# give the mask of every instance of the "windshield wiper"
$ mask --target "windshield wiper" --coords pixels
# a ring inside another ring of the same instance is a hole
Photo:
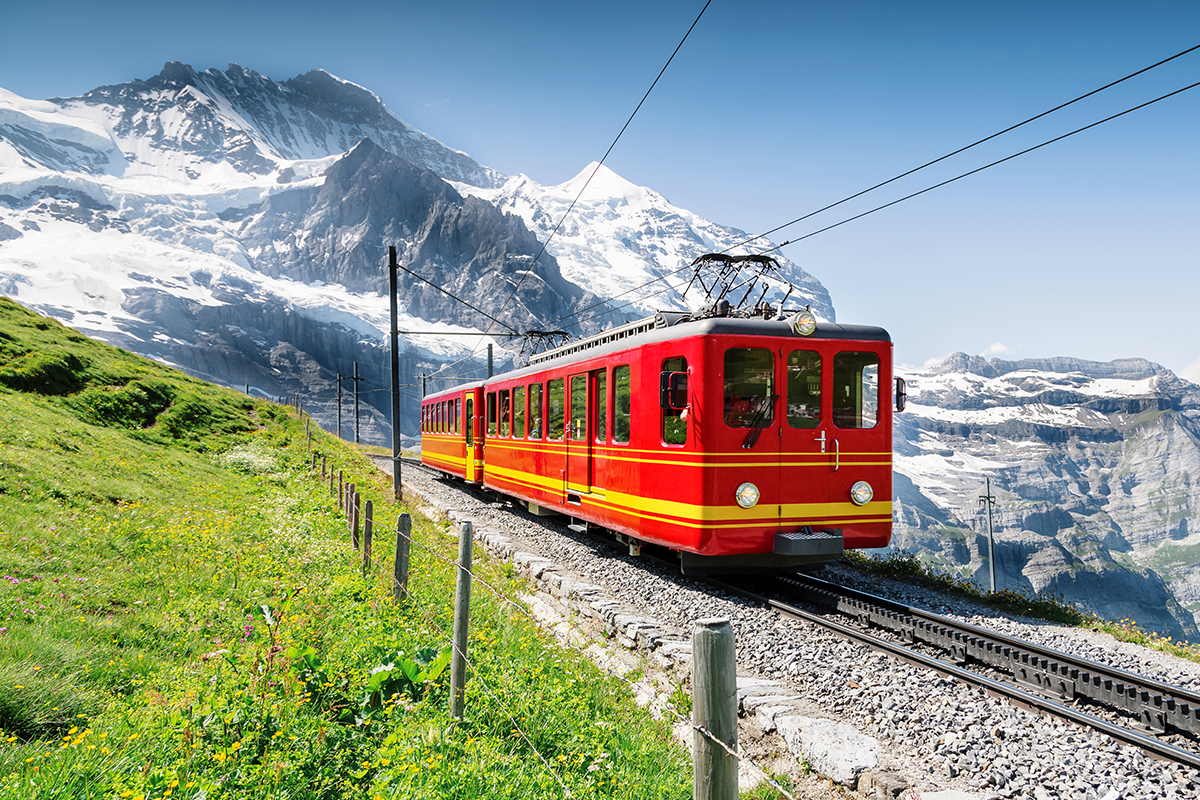
[[[748,433],[742,445],[743,449],[749,449],[753,448],[760,436],[763,429],[760,425],[767,411],[773,408],[779,397],[779,394],[772,394],[768,397],[764,396],[761,400],[760,406],[755,416],[751,422],[751,429]]]

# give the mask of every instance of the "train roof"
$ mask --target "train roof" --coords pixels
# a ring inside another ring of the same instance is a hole
[[[710,317],[694,320],[681,313],[665,312],[535,355],[528,366],[495,375],[491,378],[466,383],[429,395],[425,400],[494,382],[536,373],[576,360],[619,353],[644,345],[700,336],[723,335],[786,337],[797,340],[846,340],[891,342],[890,334],[881,327],[820,322],[812,334],[804,336],[795,333],[787,319],[775,319],[728,317]]]
[[[661,312],[655,316],[624,325],[534,356],[531,360],[530,366],[543,364],[587,351],[598,350],[598,354],[621,351],[630,347],[703,335],[751,335],[814,339],[891,341],[890,335],[881,327],[827,323],[818,323],[815,331],[807,336],[796,334],[787,319],[764,319],[760,317],[707,317],[693,320],[687,315],[675,312]]]

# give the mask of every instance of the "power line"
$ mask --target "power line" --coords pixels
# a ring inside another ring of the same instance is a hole
[[[743,246],[816,215],[841,205],[913,174],[998,137],[1101,92],[1188,54],[1200,48],[1200,45],[1196,45],[1102,86],[1022,121],[953,151],[872,186],[800,217],[789,222],[732,245],[721,252],[726,253]],[[666,278],[687,270],[690,266],[686,266],[679,269],[657,277],[650,281],[619,294],[554,320],[551,324],[556,324],[570,319],[593,309],[607,304],[619,298],[645,288],[661,280],[666,283],[667,288],[648,296],[652,297],[674,288],[667,282]],[[617,306],[609,311],[603,312],[579,319],[573,324],[578,325],[583,322],[631,306],[633,302],[628,302]],[[778,250],[790,241],[761,252],[769,253]],[[885,205],[866,213],[872,213],[888,206]],[[828,229],[826,228],[808,235],[811,236]],[[857,216],[838,224],[843,224],[857,218]],[[935,186],[923,191],[928,191],[939,187]],[[1019,153],[1009,158],[1013,158],[1024,153]],[[971,172],[958,177],[966,177]],[[924,192],[919,192],[909,196],[914,196]],[[1043,144],[1048,144],[1056,140],[1052,140]]]
[[[520,335],[515,329],[471,304],[453,294],[444,288],[437,285],[415,272],[406,268],[402,265],[396,264],[397,267],[409,274],[475,311],[488,319],[501,325],[516,335]]]
[[[546,250],[549,243],[561,228],[591,182],[657,84],[713,0],[707,1],[642,98],[581,188],[538,251],[530,265],[530,269],[524,272],[500,308],[503,309],[515,296],[522,282]]]
[[[1027,119],[896,176],[781,225],[738,243],[732,247],[742,246],[857,198],[982,144],[1119,84],[1199,49],[1200,45],[1196,45],[1149,66],[1143,68]]]
[[[767,253],[778,250],[783,247],[812,237],[926,193],[1039,149],[1156,103],[1200,86],[1200,81],[1082,127],[964,173],[905,196],[791,240],[786,241],[762,252]]]

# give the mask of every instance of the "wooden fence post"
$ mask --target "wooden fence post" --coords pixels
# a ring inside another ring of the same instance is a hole
[[[453,637],[454,652],[451,663],[450,692],[451,717],[461,720],[464,712],[465,696],[466,660],[469,622],[471,553],[473,536],[473,523],[465,520],[461,526]]]
[[[345,494],[344,485],[343,470],[338,469],[338,487],[339,507],[344,513],[346,509],[344,501]]]
[[[311,452],[311,443],[312,439],[311,426],[311,418],[306,418],[305,421],[306,437],[306,441],[307,449]]]
[[[321,458],[321,477],[324,481],[327,475],[327,461],[326,456],[322,455]]]
[[[365,502],[364,517],[364,521],[362,545],[362,567],[363,579],[367,578],[371,567],[372,557],[373,515],[373,503],[370,499]]]
[[[399,601],[407,592],[410,557],[411,518],[409,514],[405,513],[398,516],[397,529],[397,536],[393,580],[393,599]]]
[[[360,497],[356,489],[356,484],[350,484],[348,502],[351,510],[350,515],[351,541],[357,552],[360,546]]]
[[[738,760],[730,751],[737,752],[737,702],[735,640],[730,620],[721,618],[707,618],[696,621],[693,628],[693,667],[692,671],[694,792],[694,800],[736,800],[738,793]]]

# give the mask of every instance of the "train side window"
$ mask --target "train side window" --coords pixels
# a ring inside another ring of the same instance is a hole
[[[560,378],[550,380],[547,385],[547,395],[546,399],[547,413],[547,439],[562,439],[564,434],[566,405],[565,400],[565,379]]]
[[[846,351],[835,354],[833,364],[833,422],[838,428],[853,429],[865,429],[874,428],[878,422],[879,412],[879,356],[875,353]]]
[[[489,437],[495,437],[497,430],[497,405],[495,392],[488,392],[486,396],[486,435]]]
[[[762,348],[730,348],[724,355],[724,418],[727,425],[736,428],[768,428],[773,422],[774,407],[777,396],[774,392],[774,355],[771,350]]]
[[[530,407],[529,418],[529,438],[534,439],[541,439],[542,435],[542,406],[543,388],[541,383],[536,383],[529,386],[529,403]]]
[[[438,428],[439,432],[445,432],[445,421],[446,415],[445,402],[438,403]]]
[[[461,433],[461,410],[462,402],[461,398],[456,398],[453,402],[453,417],[454,433]]]
[[[613,442],[629,443],[631,434],[631,369],[629,365],[621,365],[613,368]]]
[[[666,407],[662,409],[662,441],[666,444],[681,445],[687,442],[687,419],[686,408]],[[673,373],[685,373],[677,382],[683,398],[672,398],[684,400],[682,405],[686,406],[687,386],[687,360],[683,357],[676,357],[663,360],[662,365],[662,374],[669,376]]]
[[[594,419],[595,441],[602,443],[607,440],[607,374],[605,370],[599,370],[594,373],[595,398],[594,403]]]
[[[513,404],[514,410],[513,429],[512,433],[514,438],[524,438],[525,434],[526,406],[525,408],[525,386],[519,386],[513,388]]]
[[[503,389],[498,392],[499,400],[499,435],[507,438],[510,434],[510,420],[511,416],[510,393],[509,389]]]
[[[578,441],[586,440],[588,387],[588,377],[585,373],[570,377],[570,425],[568,431],[569,438]]]

